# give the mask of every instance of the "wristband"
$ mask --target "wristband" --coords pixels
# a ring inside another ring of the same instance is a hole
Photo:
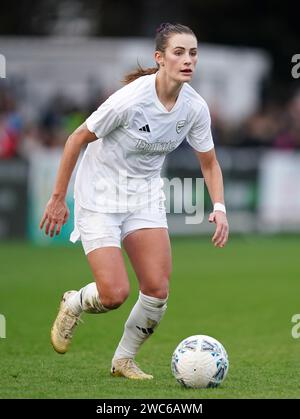
[[[220,211],[225,213],[226,215],[226,209],[224,204],[216,202],[214,205],[213,211]]]

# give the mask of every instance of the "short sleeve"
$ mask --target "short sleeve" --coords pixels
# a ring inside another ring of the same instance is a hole
[[[194,123],[191,128],[187,136],[187,140],[190,145],[197,151],[202,152],[206,152],[210,150],[214,147],[214,144],[211,131],[211,120],[209,110],[206,104],[201,110],[197,116]]]
[[[91,114],[85,121],[87,126],[88,130],[94,133],[99,138],[105,137],[107,135],[112,131],[123,124],[124,112],[121,112],[115,104],[115,101],[113,97],[109,97],[104,103],[100,105],[98,109]]]

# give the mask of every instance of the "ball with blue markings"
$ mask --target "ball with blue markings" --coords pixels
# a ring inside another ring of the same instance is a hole
[[[171,363],[171,367],[172,373],[178,382],[185,387],[200,388],[217,387],[225,380],[229,367],[229,362],[227,353],[224,347],[219,341],[212,337],[205,335],[195,335],[187,338],[180,342],[173,353]]]

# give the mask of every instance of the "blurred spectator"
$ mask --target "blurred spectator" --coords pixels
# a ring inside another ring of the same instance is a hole
[[[290,150],[291,149],[300,148],[300,93],[290,100],[290,101],[287,105],[283,116],[282,117],[283,128],[274,139],[273,145],[277,148]]]
[[[13,157],[17,155],[18,145],[21,135],[23,124],[22,119],[17,109],[16,103],[13,98],[8,91],[2,91],[0,95],[0,158],[5,159]]]
[[[268,104],[263,110],[257,112],[253,115],[248,118],[240,128],[239,133],[238,145],[248,147],[271,146],[274,138],[279,131],[282,123],[280,116],[282,110],[276,105],[272,104]]]
[[[44,146],[52,148],[52,147],[63,146],[67,138],[77,127],[83,123],[87,116],[87,112],[75,104],[74,104],[65,97],[61,95],[56,95],[51,99],[42,113],[40,118],[41,140]]]

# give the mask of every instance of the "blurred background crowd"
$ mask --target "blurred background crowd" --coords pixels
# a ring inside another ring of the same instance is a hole
[[[62,96],[52,97],[39,113],[37,120],[29,120],[24,117],[18,105],[18,100],[12,88],[1,87],[0,96],[0,159],[7,159],[18,156],[29,157],[33,149],[41,147],[50,148],[63,146],[69,134],[73,132],[106,98],[104,92],[99,91],[97,102],[92,97],[89,103],[75,104],[66,97]],[[219,116],[217,110],[210,108],[212,120],[212,131],[216,145],[243,147],[272,147],[276,149],[284,149],[288,150],[300,148],[300,94],[295,94],[282,103],[274,100],[267,101],[257,110],[238,125],[228,123]]]
[[[300,32],[296,17],[292,7],[293,2],[265,1],[202,0],[175,0],[171,5],[165,1],[154,0],[150,1],[91,0],[85,1],[76,0],[50,1],[23,1],[7,3],[1,6],[0,27],[0,37],[28,37],[75,37],[147,37],[154,38],[156,28],[161,21],[178,21],[190,25],[198,36],[200,43],[262,48],[270,55],[272,64],[269,74],[261,83],[257,109],[237,124],[227,122],[211,103],[212,127],[216,144],[241,147],[261,146],[282,149],[296,149],[300,147],[300,97],[299,82],[291,77],[291,59],[300,47]],[[33,147],[53,148],[62,146],[68,135],[112,92],[99,89],[89,98],[77,103],[62,92],[48,98],[34,119],[25,116],[22,110],[19,86],[8,79],[0,79],[0,159],[6,159],[18,156],[28,156]]]

